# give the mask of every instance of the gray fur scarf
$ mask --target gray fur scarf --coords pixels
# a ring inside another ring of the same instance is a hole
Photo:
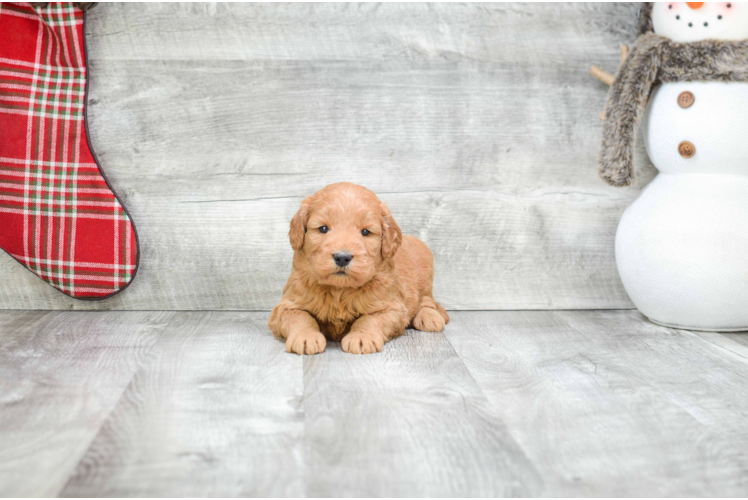
[[[652,89],[656,84],[685,81],[748,82],[748,41],[731,42],[711,40],[689,43],[677,43],[651,32],[651,4],[645,4],[640,19],[640,32],[644,33],[638,38],[620,69],[610,90],[605,111],[602,146],[599,158],[599,176],[613,186],[625,186],[633,184],[636,179],[633,161],[637,130]]]

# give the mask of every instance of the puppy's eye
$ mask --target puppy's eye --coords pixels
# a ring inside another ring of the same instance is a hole
[[[319,226],[319,231],[324,234],[325,232],[326,234],[329,230],[330,229],[326,226],[321,226],[320,228]]]
[[[361,232],[362,235],[364,236],[368,236],[370,233],[370,231],[366,229],[363,229]]]

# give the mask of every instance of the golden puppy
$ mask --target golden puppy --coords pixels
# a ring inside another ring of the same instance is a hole
[[[292,219],[288,236],[294,251],[293,270],[284,289],[281,301],[272,311],[268,325],[275,336],[286,339],[286,351],[301,354],[323,353],[327,338],[341,341],[343,351],[357,354],[379,352],[387,341],[401,334],[410,325],[421,331],[442,331],[449,318],[447,312],[432,296],[433,268],[433,255],[427,246],[416,237],[403,236],[389,209],[369,189],[350,183],[329,185],[303,201],[297,214]]]

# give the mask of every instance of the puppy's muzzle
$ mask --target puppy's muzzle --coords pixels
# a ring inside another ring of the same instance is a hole
[[[340,251],[333,254],[333,260],[335,261],[336,265],[340,267],[347,267],[353,258],[350,252],[344,251]]]

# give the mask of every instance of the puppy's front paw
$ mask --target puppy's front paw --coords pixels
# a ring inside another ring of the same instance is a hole
[[[378,332],[352,331],[341,340],[341,346],[343,351],[354,354],[368,354],[382,351],[385,342],[385,338],[383,334]]]
[[[437,310],[427,307],[422,307],[416,316],[413,321],[413,325],[418,331],[435,332],[441,332],[445,326],[445,320],[441,314]]]
[[[290,353],[295,353],[301,355],[305,354],[309,355],[321,353],[326,349],[326,339],[322,333],[313,331],[304,331],[288,337],[286,341],[286,351]]]

